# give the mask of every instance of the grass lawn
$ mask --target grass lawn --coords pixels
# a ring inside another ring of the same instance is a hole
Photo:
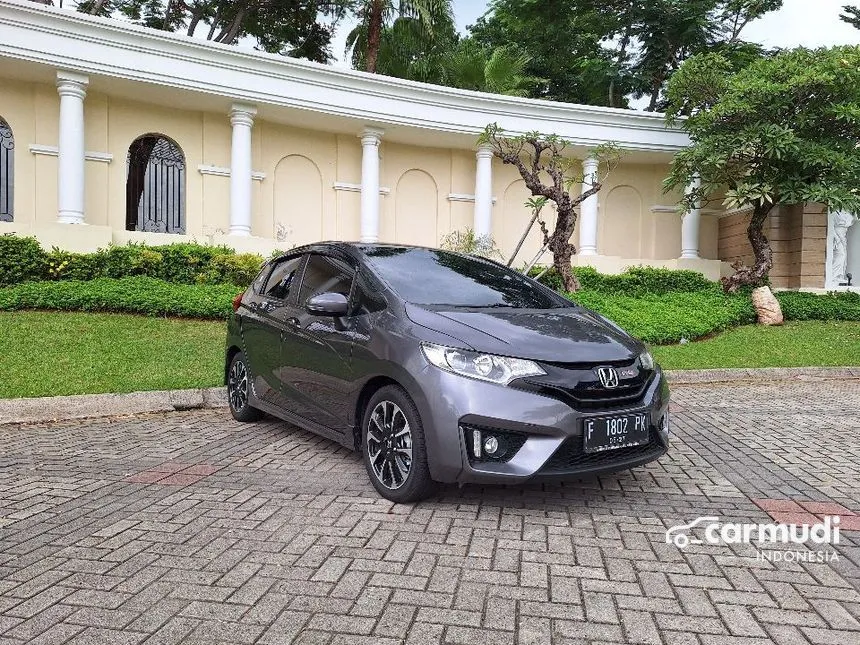
[[[0,313],[0,398],[172,389],[219,385],[222,381],[225,323],[112,314],[17,311]]]
[[[221,322],[158,318],[121,314],[74,313],[20,311],[0,313],[0,398],[189,388],[221,385],[225,324]],[[835,366],[860,364],[860,322],[831,322],[809,321],[788,323],[782,327],[747,326],[734,329],[708,340],[681,345],[652,347],[655,358],[667,369],[717,368],[722,367]]]
[[[779,327],[765,327],[754,325],[743,326],[722,333],[710,339],[682,345],[654,346],[652,352],[656,360],[666,369],[688,369],[762,367],[851,366],[860,366],[860,322],[826,321],[793,321]]]

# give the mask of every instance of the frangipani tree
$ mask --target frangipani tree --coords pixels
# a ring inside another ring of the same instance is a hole
[[[664,188],[668,191],[689,186],[696,177],[701,182],[686,193],[681,204],[690,208],[725,190],[725,207],[753,207],[747,234],[755,259],[751,267],[736,262],[734,275],[723,279],[724,288],[731,292],[744,285],[758,286],[765,281],[773,265],[772,249],[762,227],[774,205],[821,201],[832,210],[860,211],[860,47],[846,46],[829,49],[798,49],[781,52],[772,57],[760,59],[734,73],[728,60],[718,54],[697,55],[685,62],[669,82],[667,120],[672,124],[679,124],[690,136],[691,146],[675,156]]]
[[[577,249],[571,241],[577,218],[575,207],[588,198],[600,191],[606,178],[616,165],[620,156],[617,146],[612,142],[595,147],[589,154],[598,160],[598,173],[588,178],[589,187],[573,197],[570,193],[571,187],[583,185],[584,179],[582,160],[570,155],[568,142],[558,136],[531,132],[516,136],[506,136],[496,123],[487,126],[478,143],[490,145],[495,156],[504,163],[515,166],[532,196],[554,202],[556,209],[556,222],[552,232],[542,226],[543,241],[552,254],[554,267],[561,277],[566,291],[574,292],[580,287],[571,267],[571,260]]]

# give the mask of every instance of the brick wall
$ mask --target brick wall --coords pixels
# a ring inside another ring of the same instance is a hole
[[[770,274],[772,285],[779,288],[824,287],[825,254],[827,227],[827,216],[826,207],[820,204],[809,203],[774,208],[765,222],[764,231],[770,241],[774,256],[774,266]],[[751,212],[733,214],[720,219],[718,245],[719,259],[731,263],[740,260],[748,265],[753,261],[752,250],[747,238],[746,229],[749,223]]]

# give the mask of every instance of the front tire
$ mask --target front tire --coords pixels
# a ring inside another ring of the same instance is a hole
[[[380,389],[372,396],[365,409],[362,422],[362,452],[365,465],[372,484],[383,497],[397,503],[415,502],[427,498],[436,490],[436,483],[431,479],[428,466],[423,426],[415,404],[404,390],[398,386],[390,385]]]
[[[242,422],[251,422],[259,420],[262,416],[262,412],[250,405],[250,374],[244,352],[238,352],[232,358],[228,369],[227,384],[227,396],[231,414],[235,420]]]

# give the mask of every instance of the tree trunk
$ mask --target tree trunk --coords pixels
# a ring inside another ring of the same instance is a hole
[[[376,74],[378,57],[380,46],[383,18],[384,0],[371,0],[368,24],[367,49],[366,56],[366,71]]]
[[[769,212],[773,208],[773,204],[760,202],[755,205],[752,217],[746,231],[754,254],[754,263],[752,267],[746,266],[737,261],[733,266],[735,273],[731,276],[724,278],[721,281],[726,292],[733,292],[742,286],[760,286],[766,279],[773,265],[773,254],[767,238],[763,230],[763,226]]]
[[[107,0],[96,0],[90,8],[89,15],[99,15],[106,1]]]
[[[553,265],[561,278],[566,292],[577,292],[580,287],[578,280],[572,270],[571,261],[576,248],[569,242],[575,227],[576,215],[572,208],[568,209],[559,206],[557,213],[556,226],[552,235],[549,239],[549,248],[553,256]]]

